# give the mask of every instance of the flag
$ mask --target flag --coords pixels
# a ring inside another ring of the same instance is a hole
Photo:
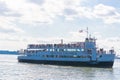
[[[83,31],[84,30],[79,30],[79,33],[82,33]]]
[[[88,26],[86,30],[79,30],[79,33],[86,32],[88,35]]]

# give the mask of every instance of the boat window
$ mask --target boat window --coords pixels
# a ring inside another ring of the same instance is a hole
[[[84,51],[84,49],[81,49],[81,51]]]

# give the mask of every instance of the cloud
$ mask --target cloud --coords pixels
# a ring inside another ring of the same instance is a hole
[[[11,18],[1,17],[0,15],[0,32],[5,33],[21,33],[25,32],[21,29],[15,26],[17,26],[17,25],[13,23],[12,22],[12,18],[11,20],[12,16]]]
[[[120,15],[119,10],[112,6],[108,6],[103,4],[98,4],[93,7],[83,6],[82,3],[86,2],[83,0],[58,0],[60,1],[52,0],[9,0],[0,0],[1,9],[0,7],[1,12],[1,16],[11,16],[16,18],[13,18],[19,22],[19,23],[24,24],[36,25],[39,24],[52,24],[56,18],[60,17],[61,16],[65,17],[65,20],[73,20],[82,18],[91,19],[91,20],[95,19],[99,19],[103,20],[103,22],[107,24],[118,23],[120,22]]]
[[[119,23],[120,21],[120,16],[119,9],[115,8],[115,7],[102,4],[98,4],[93,7],[87,7],[79,5],[80,6],[75,6],[75,5],[71,7],[70,5],[70,7],[68,6],[65,10],[68,8],[68,12],[67,10],[63,15],[65,16],[66,20],[73,20],[77,18],[80,18],[78,19],[83,18],[84,18],[92,20],[95,19],[93,20],[98,19],[100,19],[106,24]]]
[[[59,15],[64,16],[64,15],[69,16],[70,16],[71,13],[71,16],[76,13],[75,10],[72,10],[78,6],[80,6],[80,2],[81,4],[83,0],[66,0],[68,1],[64,0],[58,0],[60,1],[52,0],[15,0],[17,1],[11,0],[12,1],[6,0],[1,0],[1,3],[4,3],[5,6],[2,6],[7,10],[8,10],[10,11],[6,11],[4,14],[4,16],[12,16],[16,17],[16,20],[22,24],[22,23],[29,24],[37,24],[46,23],[44,24],[49,23],[47,24],[51,23],[49,24],[53,23],[54,19],[58,17]]]
[[[73,9],[64,9],[64,14],[69,15],[74,15],[78,13]]]
[[[0,15],[4,15],[4,12],[8,12],[10,10],[5,6],[7,5],[3,2],[0,2],[0,11],[1,11]]]
[[[65,7],[63,15],[64,16],[66,20],[73,20],[77,19],[84,18],[92,20],[95,20],[100,19],[106,24],[119,23],[120,21],[120,15],[119,11],[120,13],[119,9],[115,8],[115,7],[102,4],[98,4],[92,7],[81,6],[80,4],[76,6],[75,4],[73,5],[69,6],[71,5],[69,5]]]
[[[101,4],[99,4],[95,6],[93,10],[94,17],[97,18],[102,19],[104,22],[108,24],[120,22],[120,14],[118,10],[114,7]]]
[[[29,1],[36,4],[41,5],[45,3],[45,0],[27,0]]]
[[[108,16],[112,16],[116,14],[116,9],[115,8],[110,6],[106,6],[102,4],[98,4],[100,5],[96,5],[94,8],[94,12],[99,18],[99,16],[103,17]]]
[[[55,0],[51,0],[51,1],[47,0],[46,1],[45,0],[43,1],[43,0],[40,1],[37,0],[34,1],[34,0],[16,0],[15,2],[14,0],[8,1],[8,0],[3,0],[2,2],[4,2],[6,6],[9,11],[5,13],[10,16],[10,15],[16,17],[16,19],[18,20],[18,22],[20,22],[22,24],[22,23],[25,23],[25,24],[41,24],[41,23],[52,23],[53,19],[58,15],[61,13],[61,10],[63,6],[62,5],[63,2],[62,1],[55,1]],[[37,2],[39,2],[39,4],[36,4]],[[44,3],[43,5],[41,5],[42,3]],[[45,3],[44,2],[45,1]],[[15,3],[15,4],[14,3]],[[40,3],[41,3],[41,4]],[[13,4],[14,4],[14,5]],[[57,7],[56,7],[57,6]]]

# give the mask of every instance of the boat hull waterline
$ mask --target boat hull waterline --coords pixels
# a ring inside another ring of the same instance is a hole
[[[107,68],[111,68],[113,66],[114,62],[115,61],[108,61],[96,62],[92,61],[94,62],[89,61],[91,62],[87,62],[73,61],[60,61],[46,60],[38,60],[24,59],[20,59],[17,61],[25,63],[27,62],[28,63],[43,64],[56,65],[66,66],[70,66],[83,67],[98,67]]]

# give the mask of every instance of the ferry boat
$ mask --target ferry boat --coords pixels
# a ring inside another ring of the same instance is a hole
[[[112,67],[114,63],[115,55],[114,49],[109,50],[108,52],[106,51],[102,48],[97,48],[96,45],[96,39],[94,38],[89,37],[84,39],[86,40],[82,42],[67,43],[63,43],[63,41],[62,39],[60,44],[29,44],[27,48],[27,49],[22,50],[21,54],[22,55],[18,56],[18,61],[20,62],[37,63],[44,64],[57,65],[72,66],[76,66],[93,67],[104,67],[108,68]]]

